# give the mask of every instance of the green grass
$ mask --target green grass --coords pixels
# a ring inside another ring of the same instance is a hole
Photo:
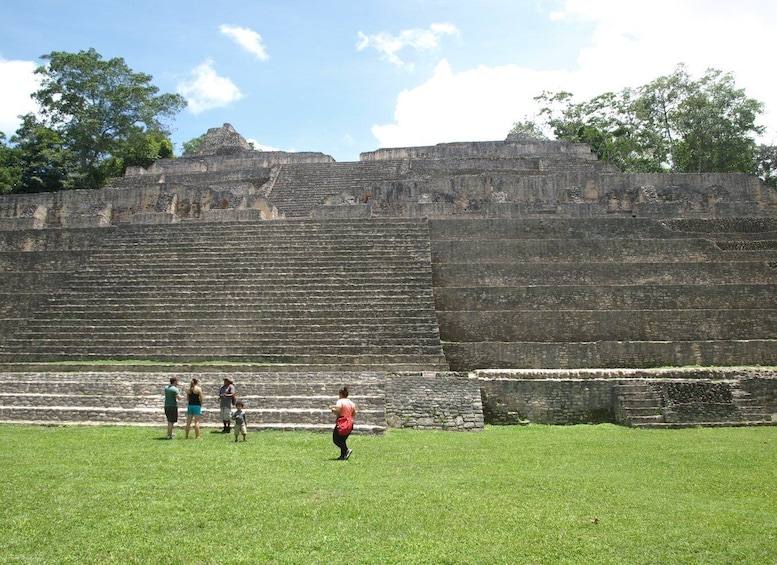
[[[334,461],[337,451],[327,434],[270,432],[250,433],[248,442],[238,444],[206,428],[203,441],[158,441],[163,428],[0,426],[0,563],[18,564],[162,563],[167,564],[528,564],[532,563],[631,564],[777,564],[777,428],[735,428],[644,431],[610,426],[531,427],[489,427],[482,433],[391,431],[384,436],[352,436],[349,445],[355,450],[350,462]]]

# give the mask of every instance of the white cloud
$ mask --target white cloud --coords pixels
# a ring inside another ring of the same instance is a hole
[[[399,67],[407,67],[412,68],[412,64],[405,63],[399,56],[399,52],[407,47],[418,50],[431,50],[437,48],[442,37],[446,35],[459,35],[459,31],[454,25],[447,23],[434,23],[427,29],[414,29],[404,30],[395,36],[385,31],[374,35],[367,35],[360,31],[358,33],[357,51],[361,51],[369,47],[373,48],[381,54],[381,58]]]
[[[256,139],[252,138],[247,138],[247,142],[253,146],[254,150],[261,151],[273,152],[277,151],[281,151],[280,149],[270,146],[259,143]]]
[[[650,3],[636,3],[619,0],[564,0],[559,10],[548,15],[549,21],[584,22],[593,28],[588,45],[578,53],[577,67],[571,70],[543,71],[512,65],[497,67],[480,67],[455,73],[445,60],[423,84],[401,92],[397,98],[393,123],[373,125],[372,132],[381,147],[424,145],[453,141],[503,139],[515,121],[534,118],[539,108],[533,98],[544,91],[568,90],[579,102],[609,91],[640,86],[672,72],[677,64],[686,63],[693,76],[701,76],[708,67],[733,72],[738,87],[743,88],[749,96],[765,103],[766,109],[761,122],[769,128],[762,141],[777,144],[777,89],[773,88],[772,74],[763,57],[772,51],[770,24],[777,19],[777,3],[746,0],[736,4],[701,0],[655,0]]]
[[[37,111],[37,105],[29,96],[40,87],[34,71],[38,66],[34,61],[7,60],[0,58],[0,82],[3,86],[0,90],[0,130],[10,137],[17,130],[21,123],[17,116]]]
[[[516,100],[530,100],[537,95],[537,82],[540,77],[545,85],[560,90],[565,73],[546,72],[540,73],[513,65],[491,68],[483,66],[461,73],[453,73],[447,61],[443,60],[437,66],[432,77],[419,87],[401,92],[398,97],[393,124],[373,126],[372,133],[380,142],[380,147],[397,147],[434,144],[449,141],[476,141],[504,139],[515,121],[534,117],[522,114]]]
[[[260,60],[264,61],[270,59],[263,44],[261,36],[256,32],[248,28],[233,26],[222,24],[219,29],[221,33],[225,35],[234,41],[240,46],[256,57]]]
[[[187,99],[188,108],[192,113],[197,114],[210,109],[224,107],[242,98],[242,94],[237,86],[228,78],[218,76],[213,66],[213,61],[209,59],[190,72],[191,80],[180,82],[176,91]]]

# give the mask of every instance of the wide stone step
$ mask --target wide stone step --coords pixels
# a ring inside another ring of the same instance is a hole
[[[512,368],[539,369],[617,368],[622,367],[639,368],[701,366],[777,366],[777,339],[744,339],[736,340],[649,341],[621,341],[519,342],[474,342],[464,343],[443,341],[443,347],[451,370],[465,370],[475,368],[507,369]]]
[[[507,342],[533,341],[542,342],[572,342],[584,334],[589,341],[664,341],[769,339],[777,335],[777,310],[760,309],[695,310],[577,311],[487,312],[438,312],[441,336],[443,341],[474,342],[484,341]]]
[[[92,350],[99,347],[125,346],[145,337],[146,342],[158,347],[164,344],[206,348],[210,343],[214,346],[224,347],[230,343],[241,343],[240,347],[245,350],[245,345],[250,345],[251,350],[271,353],[277,351],[289,352],[309,348],[310,353],[329,351],[363,350],[368,349],[397,351],[410,348],[419,352],[422,348],[431,348],[430,351],[440,350],[440,340],[425,337],[421,331],[414,335],[399,335],[399,331],[388,337],[376,336],[372,338],[366,334],[352,336],[344,334],[338,336],[322,333],[320,337],[301,332],[292,335],[260,338],[249,332],[234,332],[230,333],[218,332],[196,333],[192,331],[179,333],[151,332],[144,332],[140,328],[132,332],[114,333],[121,328],[105,327],[102,332],[81,330],[81,335],[77,337],[68,337],[68,332],[24,332],[18,337],[9,338],[4,341],[5,346],[9,348],[16,344],[24,346],[26,341],[34,339],[39,350],[59,346],[63,348],[82,347]],[[88,347],[83,344],[87,339],[89,343]]]
[[[231,375],[235,380],[239,398],[246,403],[250,429],[311,429],[328,431],[332,429],[334,417],[330,412],[340,386],[346,384],[352,389],[351,397],[358,407],[356,422],[358,433],[381,433],[386,427],[385,385],[386,375],[380,372],[300,372],[296,373],[258,372],[229,373],[223,372],[193,373],[177,372],[149,373],[118,371],[114,372],[76,372],[0,372],[0,421],[7,423],[48,423],[150,425],[164,426],[163,389],[171,375],[177,376],[183,389],[194,375],[201,379],[205,397],[203,422],[205,426],[220,425],[217,395],[222,376]],[[179,405],[180,425],[183,421],[186,408],[185,401]]]
[[[344,276],[368,280],[384,280],[388,278],[399,282],[405,277],[411,277],[428,276],[427,272],[418,268],[418,264],[398,265],[391,264],[390,271],[384,272],[382,278],[380,271],[374,270],[380,266],[386,267],[385,263],[366,264],[362,262],[359,267],[346,265],[339,266],[335,265],[318,266],[299,264],[275,265],[271,267],[256,267],[252,266],[238,267],[223,266],[209,269],[189,266],[149,269],[142,266],[113,269],[94,269],[87,267],[77,274],[76,280],[91,281],[95,280],[95,275],[104,275],[104,283],[116,280],[136,280],[140,281],[161,278],[170,281],[179,281],[193,276],[201,280],[220,280],[249,281],[257,277],[270,280],[279,277],[304,277],[304,280],[314,283],[318,281],[337,280]]]
[[[429,219],[429,227],[433,241],[456,240],[475,240],[536,239],[540,238],[577,240],[594,238],[599,239],[619,238],[648,239],[656,238],[679,239],[697,239],[703,234],[720,239],[760,239],[777,237],[777,223],[774,218],[697,218],[690,220],[666,220],[658,221],[648,218],[617,217],[597,218],[547,218],[515,218]]]
[[[449,265],[458,263],[469,264],[493,264],[519,262],[545,262],[552,260],[559,263],[601,262],[603,257],[613,263],[640,263],[734,261],[768,260],[777,256],[777,248],[762,241],[759,245],[735,246],[730,243],[723,244],[727,249],[739,251],[735,253],[727,252],[710,239],[645,239],[623,238],[574,240],[570,239],[543,239],[467,241],[436,241],[432,247],[432,262],[445,262]]]
[[[61,425],[65,423],[81,425],[137,425],[165,427],[166,423],[162,409],[144,408],[99,407],[43,406],[7,407],[0,412],[0,423],[56,424]],[[331,412],[295,409],[286,410],[261,410],[248,412],[248,431],[255,431],[263,429],[330,431],[334,428],[334,419]],[[354,433],[382,433],[386,426],[365,419],[361,423],[357,420],[354,427]],[[220,428],[221,422],[218,409],[208,410],[203,411],[202,425],[206,430],[209,426]],[[177,427],[182,427],[185,421],[185,410],[181,410]]]
[[[739,309],[764,308],[769,309],[777,307],[777,283],[760,284],[719,284],[701,285],[697,284],[603,285],[594,286],[584,285],[559,286],[546,284],[542,285],[515,287],[442,287],[434,289],[436,309],[451,311],[485,311],[497,309],[507,311],[538,311],[555,309],[572,310],[646,310],[735,308]]]
[[[398,303],[361,305],[350,303],[333,303],[326,309],[325,305],[289,304],[275,304],[265,307],[260,303],[226,301],[213,303],[198,308],[188,304],[168,304],[176,309],[156,308],[144,302],[122,304],[115,301],[99,301],[95,303],[69,304],[59,300],[49,304],[41,315],[49,319],[74,320],[82,321],[79,315],[84,315],[93,320],[109,320],[111,326],[120,325],[123,320],[132,321],[143,319],[188,319],[194,316],[206,320],[231,319],[235,326],[259,320],[281,320],[284,326],[299,321],[333,322],[359,320],[364,323],[366,319],[374,320],[379,319],[383,322],[417,320],[430,321],[430,316],[434,316],[434,310],[430,307],[424,311],[418,312],[418,302],[406,301]]]
[[[742,261],[738,262],[704,263],[636,263],[630,264],[599,262],[562,264],[553,262],[539,263],[521,263],[489,265],[452,265],[432,264],[435,286],[450,287],[547,285],[550,280],[558,286],[601,285],[708,284],[766,284],[774,281],[777,269],[767,262]]]
[[[623,404],[625,409],[631,413],[640,414],[650,414],[655,413],[656,409],[660,408],[660,403],[653,397],[649,395],[631,395],[619,393],[619,399]]]
[[[211,351],[203,352],[202,348],[166,348],[150,350],[138,347],[134,349],[86,351],[81,350],[39,352],[32,350],[0,351],[0,363],[34,364],[38,363],[126,361],[130,362],[145,361],[180,364],[195,363],[230,363],[251,364],[273,370],[299,371],[308,369],[323,370],[385,370],[390,371],[447,370],[446,359],[443,355],[406,353],[399,354],[389,353],[363,353],[355,355],[308,355],[304,354],[292,355],[269,355],[246,353],[242,351]]]
[[[421,240],[416,241],[406,236],[398,238],[388,232],[380,234],[369,234],[368,237],[376,239],[367,244],[357,238],[321,240],[312,239],[306,242],[289,242],[287,236],[270,239],[265,237],[237,242],[224,242],[223,246],[228,246],[230,260],[236,262],[243,260],[270,259],[310,261],[312,252],[319,253],[328,259],[339,261],[348,261],[364,257],[365,252],[369,252],[370,256],[395,258],[400,259],[409,252],[429,251],[428,243]],[[169,238],[163,241],[130,243],[110,241],[98,248],[86,252],[91,261],[99,262],[122,261],[118,254],[130,251],[142,260],[157,261],[162,259],[173,260],[184,260],[196,257],[208,263],[216,261],[226,253],[222,247],[211,242],[186,242]],[[51,253],[51,251],[41,251],[38,253]]]
[[[172,339],[149,339],[148,343],[144,344],[132,339],[120,339],[109,340],[100,335],[94,336],[88,334],[76,339],[69,340],[51,333],[49,338],[42,338],[34,345],[26,344],[24,339],[14,338],[5,340],[1,351],[11,351],[15,348],[43,353],[55,354],[60,352],[73,354],[79,350],[92,355],[120,349],[124,354],[122,358],[140,353],[163,355],[172,353],[177,357],[191,353],[199,353],[198,357],[210,351],[215,357],[226,355],[269,358],[288,356],[299,357],[335,357],[351,358],[367,355],[433,355],[439,352],[439,343],[425,344],[408,342],[391,344],[375,343],[359,343],[319,344],[314,340],[300,339],[292,343],[257,344],[248,337],[241,339],[233,337],[213,340],[211,335],[201,335],[199,339],[188,338]]]
[[[284,318],[265,312],[258,312],[253,316],[247,316],[245,312],[231,316],[222,313],[202,314],[198,316],[196,312],[180,313],[167,319],[160,319],[161,312],[148,312],[138,309],[124,312],[122,316],[111,317],[109,313],[74,310],[70,312],[48,317],[41,316],[29,321],[27,328],[30,333],[39,332],[45,334],[75,331],[74,339],[85,332],[98,332],[108,331],[160,333],[177,332],[178,337],[206,332],[218,335],[250,334],[259,339],[273,340],[275,331],[295,336],[331,333],[331,338],[336,340],[344,335],[373,336],[396,336],[396,332],[405,332],[412,334],[431,331],[437,328],[427,317],[419,317],[410,312],[376,313],[366,312],[360,319],[357,315],[327,318],[302,313]],[[434,334],[427,334],[428,338],[435,338]]]
[[[75,408],[125,408],[129,409],[144,408],[160,409],[163,404],[163,395],[159,393],[152,395],[60,394],[45,394],[33,392],[28,392],[23,395],[12,393],[0,393],[0,405],[3,409],[11,407],[56,407],[67,406]],[[241,393],[239,398],[251,412],[259,413],[268,406],[277,411],[285,409],[302,411],[321,412],[329,417],[334,400],[331,394],[327,396],[274,396],[245,394]],[[374,419],[374,414],[385,413],[385,397],[372,398],[354,395],[352,399],[357,405],[359,414],[365,421]],[[218,412],[219,408],[215,395],[205,397],[204,411]],[[185,401],[179,406],[183,410],[187,409]]]
[[[136,379],[130,382],[120,378],[111,380],[101,378],[97,387],[93,381],[84,379],[54,380],[44,377],[26,377],[22,373],[12,379],[0,379],[0,396],[3,404],[25,404],[25,396],[32,395],[36,397],[45,396],[53,398],[88,397],[120,398],[153,399],[152,405],[158,405],[163,395],[163,390],[167,383],[164,374],[152,381],[143,382]],[[279,398],[292,399],[313,399],[317,402],[336,397],[341,381],[297,381],[292,374],[289,381],[267,382],[259,380],[241,380],[241,376],[232,374],[231,378],[236,381],[240,398],[249,397],[259,399]],[[360,405],[377,401],[381,402],[385,392],[383,382],[367,382],[360,378],[358,382],[358,391],[350,397]],[[203,382],[202,386],[206,397],[216,398],[221,382]],[[189,382],[188,378],[180,381],[180,388],[185,388]],[[123,402],[113,401],[114,404],[123,405]]]
[[[205,315],[219,311],[243,312],[248,308],[256,308],[264,312],[318,312],[323,310],[334,311],[397,311],[410,308],[417,308],[419,301],[428,302],[428,311],[432,311],[429,294],[382,296],[371,296],[369,306],[356,304],[353,296],[333,297],[327,294],[315,296],[300,294],[282,295],[278,293],[266,297],[244,294],[237,296],[230,292],[216,295],[203,293],[179,293],[175,295],[162,295],[151,292],[144,294],[136,293],[128,294],[116,291],[111,293],[104,292],[86,302],[84,293],[64,293],[57,298],[53,297],[46,304],[47,311],[60,315],[76,311],[111,309],[120,309],[113,311],[122,312],[121,308],[155,310],[159,312],[175,312],[179,314],[183,311],[201,312]],[[19,302],[27,305],[35,296],[25,300],[20,297]],[[14,310],[10,309],[8,313],[13,314]]]

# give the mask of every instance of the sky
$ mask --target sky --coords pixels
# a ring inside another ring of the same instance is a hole
[[[759,122],[767,131],[757,141],[777,146],[777,90],[772,65],[777,3],[772,0],[660,0],[642,1],[606,0],[175,0],[0,0],[0,130],[10,137],[19,125],[18,116],[36,110],[29,94],[37,89],[33,70],[45,62],[39,57],[54,51],[78,52],[94,48],[105,59],[122,58],[131,70],[148,74],[160,92],[180,93],[189,105],[169,123],[177,155],[184,143],[228,122],[259,149],[322,152],[339,161],[358,161],[360,153],[383,148],[432,145],[445,142],[502,140],[516,121],[537,120],[540,106],[534,98],[544,92],[570,91],[578,103],[603,93],[638,87],[673,72],[678,64],[685,64],[693,78],[700,78],[709,67],[732,73],[739,88],[766,106]]]

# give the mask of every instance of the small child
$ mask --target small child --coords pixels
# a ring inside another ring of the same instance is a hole
[[[244,404],[240,400],[236,404],[236,410],[231,415],[231,417],[235,422],[234,432],[235,442],[238,442],[239,436],[242,432],[243,441],[246,441],[247,432],[246,421],[246,415],[243,409]]]

